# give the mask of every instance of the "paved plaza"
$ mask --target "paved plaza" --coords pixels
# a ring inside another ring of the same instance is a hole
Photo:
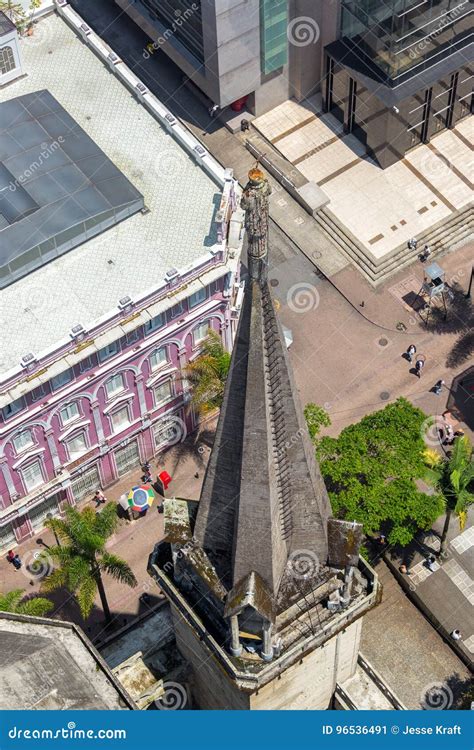
[[[413,237],[417,236],[472,201],[473,177],[472,140],[472,124],[469,118],[459,123],[454,129],[439,134],[428,145],[421,145],[411,151],[405,159],[384,170],[366,155],[364,147],[352,134],[344,135],[341,124],[333,115],[322,113],[321,96],[317,95],[300,104],[291,99],[253,121],[253,126],[309,180],[318,184],[330,198],[329,208],[338,219],[364,246],[376,259],[380,259]]]

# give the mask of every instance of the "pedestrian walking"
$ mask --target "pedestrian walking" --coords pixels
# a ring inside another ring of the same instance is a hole
[[[439,395],[441,392],[442,388],[445,384],[445,381],[441,379],[437,381],[433,389],[433,392],[437,395]]]
[[[426,563],[428,568],[431,572],[435,572],[436,570],[435,564],[436,562],[436,558],[432,555],[427,559]]]
[[[96,504],[96,508],[100,506],[101,504],[105,504],[106,500],[104,493],[99,489],[95,492],[93,499],[94,500]]]
[[[421,378],[422,371],[424,366],[424,360],[418,358],[415,364],[416,375],[420,378]]]
[[[462,639],[462,634],[460,630],[458,629],[454,629],[450,634],[450,635],[453,639],[453,640],[457,641]]]
[[[21,559],[18,554],[15,554],[12,560],[12,563],[16,570],[18,570],[22,567],[22,563]]]
[[[415,345],[413,344],[411,344],[408,348],[406,352],[407,357],[409,362],[411,363],[413,359],[413,357],[417,350]]]
[[[15,552],[14,554],[13,550],[9,550],[7,554],[7,559],[9,563],[13,563],[13,559],[15,558]]]
[[[447,424],[445,428],[445,436],[444,443],[445,445],[449,445],[453,443],[455,437],[453,427],[449,424]]]

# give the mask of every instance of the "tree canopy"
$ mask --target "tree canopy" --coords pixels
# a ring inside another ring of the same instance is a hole
[[[221,407],[223,399],[225,384],[230,366],[231,356],[224,347],[218,333],[211,330],[203,344],[201,354],[184,368],[184,376],[191,387],[191,405],[201,417]]]
[[[445,508],[442,498],[436,494],[427,495],[417,487],[415,480],[424,478],[426,473],[424,458],[425,444],[423,438],[423,425],[427,416],[405,399],[401,398],[383,409],[366,416],[359,422],[345,428],[337,438],[324,437],[320,440],[317,451],[322,473],[326,482],[335,516],[355,520],[363,524],[365,533],[372,535],[382,530],[391,544],[407,545],[419,529],[428,529]]]
[[[41,617],[45,615],[53,609],[53,603],[48,599],[38,596],[26,597],[24,589],[15,589],[4,594],[0,593],[0,611],[11,613]]]

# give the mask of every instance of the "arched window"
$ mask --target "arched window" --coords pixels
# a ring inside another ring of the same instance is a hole
[[[16,64],[12,47],[6,46],[0,49],[0,74],[4,75],[15,69],[17,67]]]

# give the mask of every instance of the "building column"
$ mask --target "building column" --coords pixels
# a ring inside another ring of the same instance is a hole
[[[241,655],[242,651],[242,647],[240,642],[238,616],[234,615],[230,617],[231,635],[231,641],[230,652],[232,656],[237,657]]]
[[[144,385],[144,378],[142,374],[140,374],[135,376],[135,382],[137,389],[138,397],[139,399],[140,413],[143,420],[148,412],[146,403],[146,399]]]
[[[91,406],[94,422],[99,444],[105,443],[105,440],[100,412],[99,401],[95,401],[91,402]]]
[[[263,632],[263,645],[261,653],[261,656],[264,661],[271,661],[273,658],[273,647],[271,643],[272,626],[271,622],[264,625]]]
[[[46,438],[49,450],[52,458],[53,466],[56,474],[61,465],[55,440],[53,430],[48,430],[44,433]]]
[[[12,501],[18,496],[18,493],[13,482],[9,466],[6,458],[0,462],[0,471],[2,472],[10,497]],[[7,507],[6,505],[3,507]]]

